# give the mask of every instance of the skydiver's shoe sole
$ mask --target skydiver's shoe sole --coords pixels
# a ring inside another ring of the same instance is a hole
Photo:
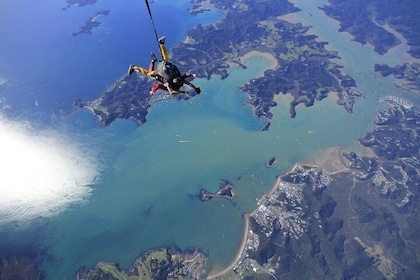
[[[151,53],[151,60],[152,62],[156,62],[157,60],[157,59],[154,53]]]
[[[160,44],[164,44],[165,42],[166,36],[163,36],[159,38],[158,41]]]
[[[131,75],[133,73],[134,69],[133,65],[130,65],[128,69],[128,74]]]

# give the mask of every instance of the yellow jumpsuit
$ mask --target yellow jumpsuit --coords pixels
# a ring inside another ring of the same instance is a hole
[[[146,69],[139,66],[133,66],[133,70],[141,73],[147,76],[156,76],[157,74],[155,71],[154,66],[154,62],[152,62],[149,67],[149,70]],[[169,61],[168,52],[164,44],[161,43],[159,44],[160,48],[160,52],[164,61]]]

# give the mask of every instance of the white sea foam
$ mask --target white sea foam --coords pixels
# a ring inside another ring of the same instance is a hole
[[[19,227],[28,225],[35,220],[52,217],[59,214],[71,205],[85,202],[91,192],[91,185],[99,174],[99,168],[93,155],[83,150],[83,146],[70,138],[53,130],[34,131],[28,124],[8,120],[0,116],[0,226],[12,223]]]

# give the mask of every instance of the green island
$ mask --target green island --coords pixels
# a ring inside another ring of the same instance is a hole
[[[98,21],[98,18],[103,15],[107,15],[112,11],[108,10],[103,10],[98,12],[87,20],[86,20],[83,26],[81,26],[77,32],[72,32],[72,35],[75,36],[82,34],[91,34],[93,29],[98,27],[98,26],[102,23]]]
[[[114,279],[123,280],[172,279],[202,279],[203,273],[205,269],[208,257],[196,249],[192,250],[187,250],[183,252],[175,251],[168,248],[162,248],[160,249],[147,252],[138,258],[131,269],[127,270],[121,270],[117,264],[101,262],[94,267],[85,272],[85,268],[82,268],[78,271],[76,279],[80,280],[87,280]]]
[[[267,121],[261,130],[268,130],[272,116],[271,109],[276,106],[275,97],[280,94],[289,94],[293,97],[290,106],[290,116],[295,118],[297,105],[303,104],[307,107],[333,93],[338,95],[337,104],[344,107],[347,112],[352,112],[356,97],[362,96],[356,89],[355,81],[341,71],[341,66],[337,64],[338,54],[325,48],[328,42],[320,42],[316,36],[307,34],[309,27],[288,22],[281,17],[299,10],[286,0],[277,1],[273,0],[258,1],[240,0],[211,0],[212,6],[222,11],[225,17],[212,25],[206,26],[199,25],[187,33],[187,39],[170,50],[175,62],[182,72],[190,71],[196,73],[198,77],[209,79],[218,76],[222,79],[228,77],[227,68],[234,66],[245,67],[241,59],[255,51],[274,57],[276,64],[275,68],[267,70],[262,77],[250,81],[240,89],[250,97],[247,101],[254,109],[255,115]],[[102,125],[107,126],[117,118],[126,119],[131,118],[139,125],[144,123],[150,107],[154,102],[169,98],[188,99],[195,94],[180,95],[173,97],[163,92],[150,96],[148,92],[153,81],[144,77],[124,75],[112,86],[103,92],[98,99],[91,101],[76,100],[75,105],[79,108],[88,108],[98,117]],[[191,12],[196,13],[208,9],[209,1],[195,0]]]

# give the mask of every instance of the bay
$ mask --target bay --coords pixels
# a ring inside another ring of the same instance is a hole
[[[392,79],[384,78],[372,72],[372,62],[398,62],[398,51],[386,57],[375,55],[372,50],[350,41],[349,37],[338,32],[336,23],[328,19],[315,7],[326,1],[295,2],[303,11],[294,15],[295,19],[313,26],[312,30],[339,52],[346,72],[353,76],[365,97],[357,100],[354,114],[349,114],[335,104],[334,95],[308,108],[298,107],[296,119],[290,119],[288,106],[291,98],[283,95],[277,97],[278,106],[273,109],[274,117],[269,131],[259,132],[264,120],[254,118],[251,106],[243,105],[247,97],[237,89],[248,80],[261,75],[270,65],[270,61],[257,56],[247,60],[247,69],[231,67],[228,79],[195,80],[204,92],[188,101],[168,100],[153,104],[146,125],[137,128],[131,120],[119,120],[106,128],[99,127],[96,119],[86,111],[80,111],[62,119],[55,120],[54,127],[77,143],[83,143],[81,150],[95,149],[94,157],[101,173],[90,185],[91,192],[83,204],[71,204],[68,209],[42,223],[33,239],[52,256],[44,264],[49,279],[73,278],[78,268],[83,265],[90,267],[101,261],[118,262],[122,268],[128,268],[139,255],[145,251],[163,246],[175,246],[183,249],[197,246],[210,255],[209,271],[220,270],[232,260],[237,252],[243,235],[243,214],[256,208],[256,200],[271,189],[277,175],[287,172],[298,162],[309,162],[313,153],[336,145],[356,145],[356,138],[361,136],[369,129],[377,109],[384,105],[379,102],[381,96],[395,93],[412,97],[394,88]],[[58,104],[67,104],[81,89],[83,98],[92,98],[123,74],[130,63],[148,64],[148,53],[155,48],[152,34],[147,35],[153,43],[144,46],[143,37],[136,35],[140,26],[149,26],[141,31],[150,32],[150,24],[144,9],[134,1],[128,1],[135,8],[126,10],[128,3],[113,3],[113,12],[103,19],[103,24],[89,37],[67,37],[59,45],[72,54],[65,60],[61,50],[57,59],[51,54],[51,67],[44,66],[42,71],[28,74],[27,87],[16,92],[25,96],[34,85],[44,97],[33,94],[42,109],[44,101],[55,110]],[[177,22],[173,25],[158,25],[159,30],[168,37],[168,46],[184,38],[186,30],[198,22],[198,17],[185,22],[187,0],[174,3],[164,0],[156,4],[156,19]],[[215,192],[221,179],[228,179],[234,184],[236,197],[232,203],[226,200],[214,200],[204,203],[195,198],[202,188]],[[48,81],[49,74],[61,70],[64,60],[74,72],[84,68],[84,72],[67,74],[57,87],[39,85],[40,77]],[[66,30],[70,32],[95,11],[99,6],[91,6],[80,9],[71,8],[62,13],[80,17],[76,25],[69,22]],[[43,60],[41,56],[36,55],[31,63],[2,57],[2,63],[8,67],[7,71],[16,81],[19,71],[15,66],[15,60],[27,67]],[[59,100],[46,101],[62,87],[66,89]],[[274,155],[278,162],[270,169],[265,168],[265,161]],[[202,18],[209,23],[221,14],[213,11]],[[22,235],[17,235],[15,240],[10,233],[7,240],[17,243]],[[109,7],[105,2],[97,2],[101,9]],[[179,15],[175,12],[168,14],[167,7],[174,11],[182,10]],[[137,15],[140,11],[145,15],[140,22]],[[97,52],[99,44],[103,52]],[[32,53],[25,49],[29,58]]]

